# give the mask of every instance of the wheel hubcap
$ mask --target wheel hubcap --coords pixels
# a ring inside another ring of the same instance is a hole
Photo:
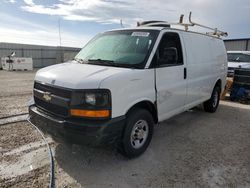
[[[213,98],[213,107],[217,107],[216,106],[218,102],[218,92],[216,91]]]
[[[148,125],[148,123],[144,120],[138,120],[135,124],[132,130],[131,135],[131,144],[133,148],[137,149],[143,146],[145,142],[147,139],[149,130]]]

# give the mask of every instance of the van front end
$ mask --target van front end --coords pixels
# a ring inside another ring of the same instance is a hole
[[[135,28],[137,29],[126,29],[109,31],[96,36],[80,51],[72,61],[65,63],[50,66],[39,70],[36,74],[33,93],[34,97],[34,104],[29,107],[30,121],[44,132],[49,134],[56,140],[65,140],[72,143],[92,145],[99,145],[115,143],[121,143],[122,150],[129,156],[138,156],[145,151],[151,139],[152,130],[152,118],[148,111],[134,110],[133,106],[144,100],[146,107],[148,102],[152,106],[155,100],[154,77],[154,73],[153,69],[144,69],[147,64],[153,48],[161,29]],[[130,127],[135,124],[134,130]],[[132,90],[134,94],[130,94]]]
[[[111,144],[117,141],[121,138],[123,127],[124,127],[125,117],[121,116],[116,118],[111,118],[111,94],[109,90],[105,89],[89,89],[87,90],[63,88],[50,84],[35,82],[33,91],[34,97],[34,104],[29,107],[30,121],[32,123],[44,132],[49,134],[56,140],[64,140],[71,143],[95,146]]]

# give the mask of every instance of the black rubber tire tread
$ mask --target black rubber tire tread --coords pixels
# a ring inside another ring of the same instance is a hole
[[[122,140],[119,150],[124,156],[131,159],[139,156],[143,153],[145,152],[145,151],[148,147],[150,143],[152,138],[154,125],[154,121],[152,116],[150,112],[144,109],[140,108],[136,108],[132,110],[127,114],[126,123],[126,125],[123,133]],[[134,125],[139,119],[143,119],[143,120],[147,121],[149,128],[149,133],[146,141],[142,147],[138,149],[133,148],[130,141],[130,136]]]
[[[220,88],[217,86],[214,87],[214,88],[210,99],[203,103],[204,109],[207,113],[208,112],[212,113],[216,112],[217,109],[219,104],[220,98]],[[218,92],[218,101],[215,107],[213,105],[213,101],[215,92]]]

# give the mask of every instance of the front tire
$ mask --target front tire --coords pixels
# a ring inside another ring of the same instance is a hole
[[[208,101],[204,102],[203,107],[204,105],[204,110],[207,112],[214,113],[217,109],[219,104],[220,96],[220,88],[217,86],[215,86],[215,87],[212,94],[210,99]]]
[[[143,109],[137,108],[128,113],[127,118],[126,126],[123,134],[121,150],[123,155],[129,158],[134,158],[139,156],[143,153],[145,152],[151,141],[153,133],[154,122],[152,116],[147,110]]]

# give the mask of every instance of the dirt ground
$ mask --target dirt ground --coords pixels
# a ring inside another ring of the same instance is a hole
[[[0,187],[44,187],[48,185],[49,165],[49,161],[47,149],[44,145],[43,141],[35,130],[24,122],[15,123],[3,126],[0,127],[0,152],[1,156],[0,163]],[[37,165],[40,166],[37,168],[35,168]],[[39,163],[43,164],[42,165],[38,165]]]
[[[224,101],[222,101],[216,113],[212,114],[204,112],[200,107],[181,114],[166,121],[155,127],[153,138],[148,150],[140,157],[132,160],[128,160],[122,156],[113,149],[103,149],[89,148],[75,145],[71,146],[56,143],[47,136],[47,140],[52,146],[56,161],[55,168],[56,171],[55,178],[56,187],[84,187],[88,188],[97,187],[119,187],[123,188],[146,187],[244,187],[250,187],[250,106]],[[46,148],[43,142],[36,131],[26,122],[11,124],[0,127],[0,187],[47,187],[48,183],[49,163]],[[27,112],[26,101],[31,97],[34,74],[34,72],[10,72],[0,71],[0,116],[4,116],[22,112]]]
[[[27,103],[30,98],[32,94],[33,81],[34,77],[36,71],[18,72],[20,71],[14,72],[9,72],[1,70],[0,71],[0,102],[1,100],[0,109],[0,117],[4,117],[11,114],[17,114],[27,112]]]

